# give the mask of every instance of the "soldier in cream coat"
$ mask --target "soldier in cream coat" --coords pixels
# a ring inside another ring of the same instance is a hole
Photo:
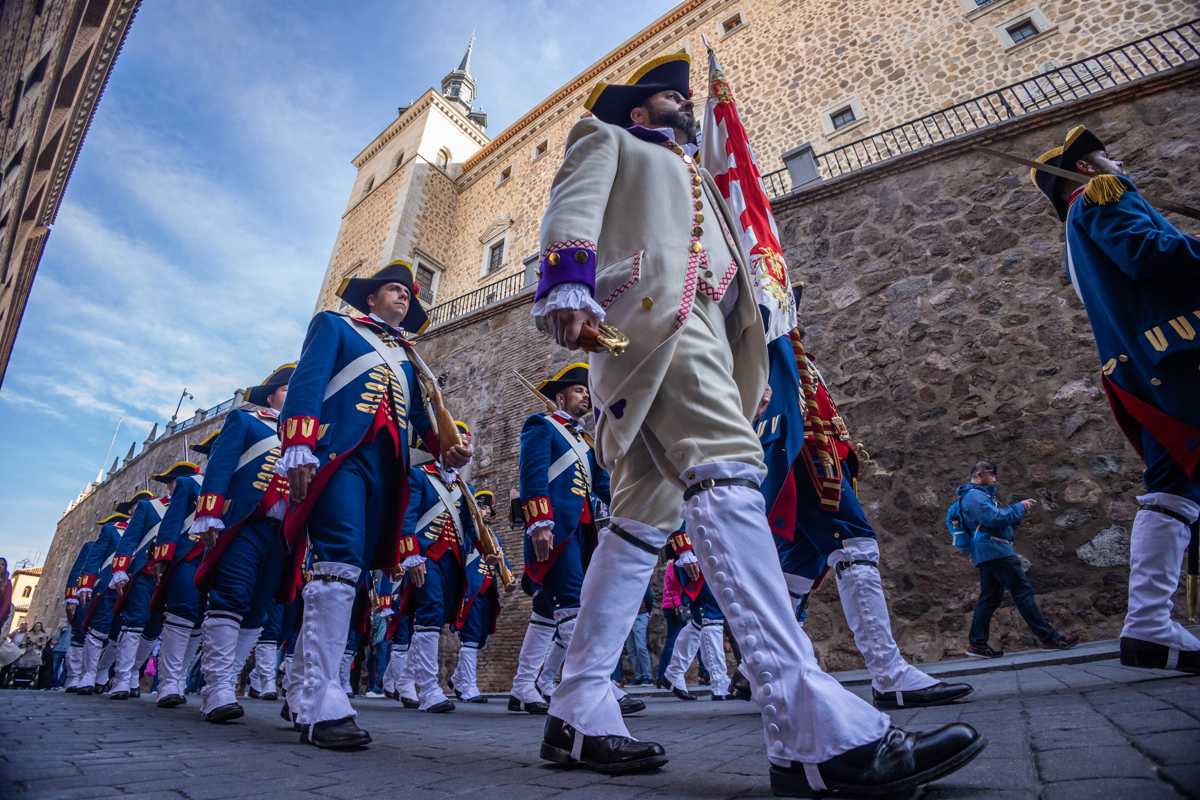
[[[758,487],[765,474],[762,450],[750,421],[768,378],[765,337],[744,255],[739,249],[730,216],[710,176],[699,168],[688,140],[695,129],[686,53],[656,59],[638,71],[628,85],[598,85],[585,104],[593,114],[573,127],[541,228],[541,274],[533,311],[538,326],[568,349],[577,349],[587,328],[604,320],[630,337],[625,354],[595,353],[591,359],[591,393],[597,419],[596,456],[612,475],[611,525],[603,531],[583,585],[577,628],[550,709],[541,752],[544,758],[612,773],[655,769],[668,761],[662,746],[630,737],[609,680],[666,537],[685,520],[713,591],[743,651],[754,693],[762,712],[773,790],[795,797],[824,792],[901,791],[946,775],[975,756],[985,743],[974,729],[958,723],[927,734],[907,733],[820,670],[812,646],[793,615]]]

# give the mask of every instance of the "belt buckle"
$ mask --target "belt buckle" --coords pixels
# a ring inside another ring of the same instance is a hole
[[[701,491],[705,491],[710,490],[716,487],[717,483],[716,479],[711,478],[707,478],[701,480],[697,485]]]

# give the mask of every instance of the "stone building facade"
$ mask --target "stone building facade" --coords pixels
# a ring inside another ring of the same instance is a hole
[[[583,102],[597,81],[622,82],[644,61],[683,49],[692,55],[695,98],[701,105],[706,95],[707,66],[701,37],[712,41],[739,101],[763,173],[784,167],[784,154],[805,151],[823,153],[903,122],[1174,25],[1197,15],[1191,0],[905,0],[891,3],[830,3],[829,0],[685,0],[562,86],[493,139],[470,119],[473,80],[468,58],[446,77],[441,93],[430,89],[353,159],[358,172],[316,307],[338,308],[335,291],[343,278],[372,272],[400,256],[420,265],[434,305],[509,278],[515,283],[534,281],[537,229],[568,131],[584,112]],[[448,94],[456,74],[466,74],[472,82],[465,106],[461,95]]]
[[[0,627],[0,636],[4,636],[10,631],[17,629],[28,618],[33,595],[42,574],[42,567],[14,569],[11,574],[12,594],[12,612],[6,621]]]
[[[140,0],[16,0],[0,4],[0,199],[0,384],[3,378],[38,265],[79,150]]]

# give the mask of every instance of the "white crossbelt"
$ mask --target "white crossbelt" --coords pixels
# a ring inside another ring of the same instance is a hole
[[[586,473],[589,489],[592,484],[592,475],[588,456],[590,449],[587,444],[575,436],[560,422],[552,415],[548,415],[547,419],[564,438],[568,443],[571,449],[558,458],[551,466],[548,473],[548,483],[551,483],[569,467],[574,463],[580,464]]]
[[[402,346],[388,347],[374,330],[347,317],[341,317],[347,325],[372,347],[377,357],[373,359],[367,359],[368,354],[359,357],[342,369],[327,386],[325,397],[327,399],[338,390],[382,361],[390,368],[396,379],[404,408],[408,406],[407,391],[407,382],[402,366],[408,359],[407,349]],[[349,375],[352,366],[357,371]],[[334,385],[341,380],[341,385]]]
[[[272,450],[280,446],[280,441],[277,435],[270,434],[256,442],[242,454],[235,468],[235,472]]]
[[[1069,227],[1070,211],[1069,208],[1067,224],[1064,228],[1066,259],[1066,264],[1071,282],[1077,296],[1082,301],[1083,300],[1070,245],[1070,239],[1066,232]]]
[[[460,541],[464,540],[460,516],[456,510],[456,505],[462,496],[461,488],[456,485],[452,491],[448,491],[440,480],[431,475],[426,474],[426,478],[437,493],[442,506],[448,511]],[[428,510],[418,521],[416,528],[417,532],[424,530],[441,512],[436,504]]]
[[[156,499],[150,501],[151,505],[159,515],[159,522],[154,525],[143,537],[133,552],[135,554],[155,538],[160,527],[162,518],[167,509],[167,505]]]

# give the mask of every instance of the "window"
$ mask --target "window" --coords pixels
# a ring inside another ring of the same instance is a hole
[[[438,152],[436,161],[436,165],[443,170],[447,168],[451,159],[451,153],[448,149],[443,147]]]
[[[1039,39],[1056,28],[1040,10],[1035,8],[1018,16],[1008,19],[1002,24],[994,27],[995,34],[1004,48],[1008,50],[1035,39]]]
[[[31,70],[26,78],[23,90],[23,94],[27,94],[33,87],[44,79],[47,70],[50,54],[48,51],[35,65]]]
[[[1013,44],[1018,44],[1041,33],[1036,25],[1029,19],[1025,19],[1015,25],[1005,28]]]
[[[362,194],[364,197],[371,192],[374,186],[374,176],[370,176],[366,182],[363,189]]]
[[[436,286],[439,271],[418,260],[415,274],[416,284],[419,288],[419,296],[422,303],[427,307],[435,306]]]
[[[28,598],[31,596],[33,588],[32,586],[26,586],[23,591],[22,598]]]
[[[523,288],[527,288],[536,284],[539,280],[538,267],[540,261],[539,254],[536,253],[523,260],[524,274]]]
[[[824,134],[828,137],[838,135],[859,128],[868,118],[857,96],[849,96],[832,103],[824,109],[821,115],[821,123]]]
[[[504,259],[505,241],[502,239],[488,246],[487,259],[485,274],[491,274],[501,268]]]
[[[2,178],[6,180],[22,163],[26,145],[22,144],[5,167]]]
[[[548,140],[544,140],[535,146],[532,158],[536,161],[546,154],[548,150]]]
[[[830,117],[834,130],[838,130],[855,122],[856,118],[852,106],[846,106],[831,113]]]
[[[501,170],[497,180],[497,186],[503,185],[510,180],[512,173],[512,167],[510,165]]]
[[[405,154],[404,151],[400,151],[397,155],[394,161],[393,166],[393,170],[400,168],[403,163]]]
[[[728,35],[742,28],[745,24],[741,13],[735,13],[721,22],[721,31],[723,36]]]
[[[6,125],[7,129],[12,129],[18,112],[20,101],[23,95],[23,81],[19,79],[16,82],[12,99],[7,116]]]

